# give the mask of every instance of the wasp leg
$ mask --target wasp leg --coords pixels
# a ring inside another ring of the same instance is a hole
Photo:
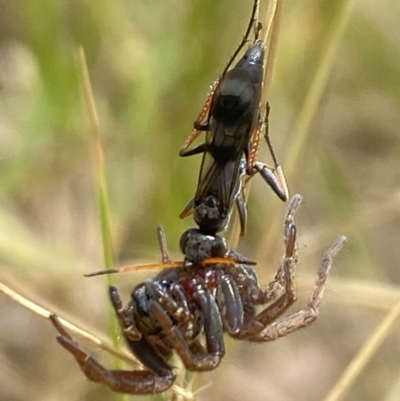
[[[194,213],[194,199],[191,199],[191,200],[184,209],[179,215],[180,218],[185,218]]]
[[[184,157],[188,151],[187,150],[189,146],[193,143],[202,132],[201,130],[195,129],[192,132],[185,141],[181,148],[179,152],[179,156]]]
[[[241,228],[240,234],[241,236],[245,236],[246,232],[247,220],[247,208],[243,193],[244,188],[242,185],[242,187],[236,198],[236,203],[238,211],[240,226],[240,230]]]
[[[204,132],[209,130],[210,126],[208,122],[203,123],[195,122],[194,123],[194,129],[201,132]]]
[[[246,31],[240,43],[228,62],[222,74],[222,78],[226,74],[232,64],[239,53],[248,41],[249,36],[253,27],[255,32],[255,40],[258,39],[259,32],[262,28],[262,24],[258,21],[258,17],[260,2],[259,0],[254,0],[253,7],[250,20]]]
[[[166,371],[164,376],[160,376],[150,371],[142,370],[136,370],[132,371],[126,370],[108,370],[93,358],[79,348],[80,347],[64,328],[56,315],[52,314],[49,318],[60,334],[56,339],[66,350],[72,354],[83,372],[88,379],[97,382],[103,383],[107,385],[113,390],[118,392],[141,395],[159,393],[165,391],[171,387],[175,380],[176,376],[170,368]]]
[[[245,187],[248,181],[258,172],[265,181],[282,201],[287,201],[289,197],[289,192],[282,168],[279,164],[276,157],[269,137],[268,128],[268,121],[270,109],[269,103],[266,104],[266,116],[264,120],[260,119],[251,140],[248,145],[245,151],[246,163],[246,172],[248,176],[245,182],[244,187]],[[264,136],[268,146],[275,167],[271,167],[266,164],[255,161],[257,154],[263,126],[265,126],[265,132]]]
[[[260,117],[259,120],[250,141],[249,141],[245,150],[246,167],[246,171],[247,175],[252,176],[254,169],[254,164],[255,164],[258,151],[263,127],[263,121]]]
[[[260,163],[255,163],[254,168],[260,173],[263,178],[271,187],[281,200],[287,201],[289,197],[289,193],[285,177],[282,169],[276,158],[275,154],[269,135],[269,121],[270,107],[267,101],[266,108],[266,114],[264,122],[265,130],[264,137],[267,143],[274,165],[274,167],[272,168],[266,165],[262,168]]]
[[[178,154],[182,157],[191,155],[196,153],[191,153],[192,149],[188,149],[192,143],[196,140],[201,133],[208,130],[208,122],[210,109],[215,90],[220,82],[220,78],[218,78],[213,84],[210,91],[207,95],[206,100],[194,124],[194,129],[185,141],[180,150]],[[198,151],[198,153],[202,153]]]
[[[198,154],[203,153],[206,151],[207,145],[204,143],[195,147],[184,151],[180,151],[179,154],[182,157],[186,157]]]
[[[289,193],[287,185],[281,166],[277,166],[274,168],[258,162],[254,163],[254,170],[259,173],[264,180],[271,188],[278,197],[283,201],[287,201],[289,197]],[[254,171],[252,175],[255,175]]]

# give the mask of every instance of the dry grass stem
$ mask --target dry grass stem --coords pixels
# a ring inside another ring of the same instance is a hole
[[[400,375],[397,379],[389,389],[387,394],[383,401],[398,401],[400,398]]]
[[[91,344],[97,347],[118,359],[136,368],[140,368],[144,367],[140,363],[130,355],[117,350],[115,347],[108,344],[104,341],[85,330],[78,327],[67,320],[59,316],[59,320],[64,327],[73,334]],[[0,292],[18,304],[37,315],[46,319],[49,320],[49,316],[54,313],[46,309],[29,300],[6,285],[0,282]],[[173,385],[171,391],[181,396],[186,400],[195,400],[195,394],[182,388],[177,385]],[[201,389],[208,387],[206,386]]]
[[[295,171],[299,171],[298,167],[301,153],[303,153],[311,134],[311,123],[317,111],[319,103],[327,82],[339,43],[349,20],[352,8],[353,0],[343,0],[341,12],[338,12],[336,19],[332,24],[332,29],[327,38],[326,42],[321,47],[322,51],[316,69],[316,73],[311,83],[297,120],[295,124],[296,130],[287,152],[283,167],[288,184],[295,181]],[[264,238],[259,241],[259,247],[256,253],[256,260],[261,260],[267,254],[277,247],[277,243],[279,239],[275,234],[279,229],[279,222],[277,219],[273,220],[281,207],[276,201],[269,208],[269,212],[266,216],[265,220],[265,224]]]
[[[117,350],[112,346],[109,345],[105,342],[87,331],[81,329],[63,318],[60,317],[61,323],[73,334],[98,347],[113,356],[133,366],[139,367],[142,365],[131,356]],[[0,283],[0,292],[2,293],[20,305],[37,315],[46,319],[49,319],[49,317],[52,312],[40,306],[24,297],[7,286],[3,283]]]
[[[393,329],[399,318],[400,314],[400,299],[397,302],[374,332],[370,336],[364,344],[357,355],[347,367],[341,377],[324,400],[325,401],[338,401],[342,399],[356,380],[367,364],[375,354],[385,339],[386,339]]]
[[[266,107],[273,74],[273,69],[275,64],[279,35],[279,31],[281,24],[284,0],[273,0],[269,1],[263,24],[264,40],[268,47],[263,82],[263,88],[261,102],[261,115],[264,115],[266,111]],[[228,241],[228,247],[231,249],[237,249],[240,237],[240,224],[238,215],[235,213]],[[251,188],[251,181],[249,181],[246,186],[245,191],[245,198],[248,199]]]

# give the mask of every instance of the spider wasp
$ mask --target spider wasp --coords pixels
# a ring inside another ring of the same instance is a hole
[[[281,198],[286,200],[288,196],[286,186],[280,177],[280,170],[270,146],[275,165],[274,169],[254,161],[259,139],[264,123],[261,119],[259,109],[262,74],[263,52],[264,44],[256,37],[254,44],[232,70],[227,67],[208,98],[209,107],[195,124],[195,134],[188,138],[186,149],[180,151],[182,156],[203,152],[203,157],[196,196],[182,214],[188,215],[193,208],[199,229],[189,229],[182,234],[179,244],[185,259],[181,262],[171,262],[163,231],[157,230],[162,263],[130,266],[91,273],[89,276],[156,268],[162,270],[155,276],[137,285],[132,291],[130,301],[124,306],[117,288],[110,285],[109,295],[128,347],[144,366],[144,370],[109,370],[84,351],[66,330],[56,315],[49,317],[59,333],[57,340],[73,356],[88,379],[108,385],[114,391],[139,395],[160,393],[169,389],[175,381],[176,375],[169,361],[175,352],[188,370],[200,372],[214,370],[220,363],[225,353],[224,332],[235,339],[257,342],[268,342],[284,336],[313,322],[317,317],[325,285],[333,259],[345,242],[345,237],[339,237],[325,253],[319,268],[315,287],[305,307],[292,315],[281,316],[296,300],[294,272],[298,259],[296,242],[297,230],[294,218],[302,199],[299,195],[294,196],[289,204],[284,223],[285,253],[281,264],[272,280],[265,289],[261,288],[252,262],[226,247],[225,242],[217,233],[226,227],[234,203],[239,204],[239,213],[245,211],[241,179],[259,172]],[[250,76],[251,85],[245,80],[242,93],[237,86],[236,75],[242,78],[241,65],[247,65],[247,73],[253,69],[245,63],[253,59],[256,73]],[[206,142],[198,147],[186,150],[201,131],[206,130]],[[252,20],[234,58],[244,44],[254,23],[258,4],[256,0],[253,7]],[[261,311],[257,311],[258,306],[265,306]],[[225,106],[230,107],[232,112],[227,112]],[[245,223],[245,213],[241,217]],[[246,94],[255,100],[247,99]]]
[[[245,234],[247,213],[241,179],[245,174],[250,177],[258,172],[283,202],[288,199],[288,191],[284,176],[275,156],[268,134],[268,123],[269,107],[267,103],[265,119],[261,117],[260,107],[264,70],[264,41],[258,38],[262,26],[257,21],[259,1],[255,0],[253,7],[252,14],[244,37],[225,68],[220,78],[215,81],[200,114],[194,124],[194,130],[186,140],[179,153],[183,157],[201,153],[203,154],[196,193],[194,197],[180,214],[181,219],[193,213],[201,232],[213,234],[224,230],[228,223],[233,202],[237,203],[241,229],[241,236]],[[275,166],[272,168],[255,160],[261,135],[265,127],[265,138],[269,147]],[[247,42],[253,28],[255,33],[254,42],[239,60],[234,67],[230,68],[236,57]],[[189,147],[203,131],[207,132],[205,142],[192,148]]]

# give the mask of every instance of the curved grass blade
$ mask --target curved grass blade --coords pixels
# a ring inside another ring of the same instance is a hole
[[[110,224],[110,210],[103,150],[99,130],[99,122],[90,81],[87,65],[84,52],[80,47],[78,55],[78,66],[80,74],[84,99],[87,110],[87,114],[89,119],[90,141],[92,152],[94,171],[94,181],[97,188],[97,197],[99,205],[101,230],[102,235],[104,264],[107,269],[111,269],[115,266]],[[119,326],[112,307],[108,302],[107,304],[109,332],[114,347],[118,349],[122,344]],[[122,394],[116,394],[114,399],[122,401],[129,401],[129,396]],[[120,359],[115,358],[113,362],[114,369],[122,369],[122,364]],[[115,278],[111,275],[106,275],[107,286],[114,284]]]

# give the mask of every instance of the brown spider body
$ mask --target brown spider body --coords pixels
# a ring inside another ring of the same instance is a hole
[[[110,287],[110,297],[127,343],[133,353],[144,364],[145,370],[122,371],[108,370],[83,351],[65,330],[56,317],[52,317],[53,323],[61,335],[56,338],[75,358],[86,376],[91,380],[104,383],[116,391],[134,394],[152,394],[162,392],[171,387],[176,376],[168,362],[174,352],[180,357],[186,369],[199,372],[213,370],[220,364],[225,352],[224,332],[236,339],[260,342],[267,342],[286,335],[313,322],[317,316],[325,285],[333,258],[343,245],[345,238],[341,237],[328,249],[320,265],[315,287],[306,306],[297,313],[284,317],[280,317],[295,300],[294,269],[298,261],[296,246],[296,230],[294,216],[302,198],[298,195],[291,200],[284,224],[285,254],[282,263],[269,285],[264,290],[260,287],[254,267],[241,263],[204,264],[189,262],[183,266],[163,270],[156,276],[136,286],[132,293],[130,302],[124,308],[116,287]],[[166,250],[162,248],[162,255],[168,254]],[[197,240],[201,242],[203,237],[199,236]],[[263,310],[257,310],[263,304]]]

